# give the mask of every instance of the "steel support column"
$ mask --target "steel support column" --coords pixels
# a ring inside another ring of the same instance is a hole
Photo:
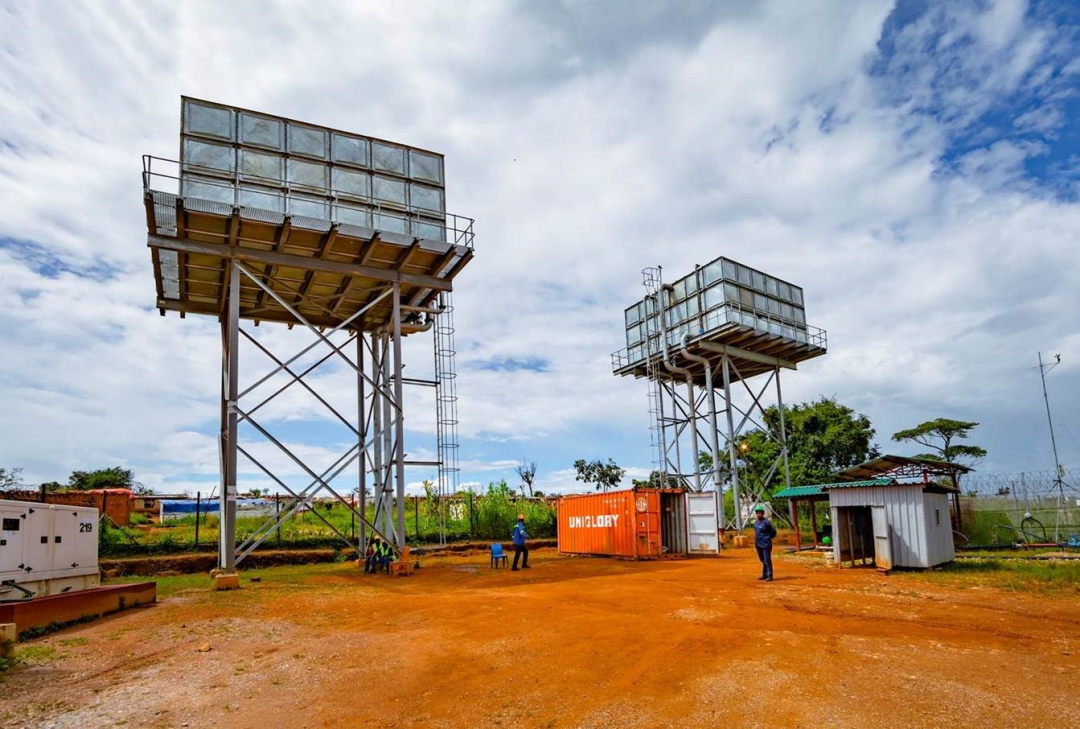
[[[224,486],[219,497],[219,568],[227,573],[235,571],[236,564],[235,545],[235,527],[237,488],[238,422],[237,403],[239,396],[239,325],[240,269],[234,264],[230,269],[227,311],[225,321],[227,349],[226,358],[227,365],[225,413],[225,460]]]
[[[733,521],[736,531],[741,531],[743,526],[742,519],[739,478],[738,473],[736,436],[733,418],[733,406],[731,394],[730,361],[728,356],[724,355],[721,364],[724,394],[724,401],[727,421],[728,443],[732,485],[734,514]]]
[[[394,400],[396,404],[395,436],[396,494],[397,526],[397,544],[400,549],[406,545],[405,522],[405,508],[404,437],[403,376],[401,338],[401,297],[400,284],[395,282],[392,287],[393,306],[392,311],[392,328],[394,363]]]
[[[789,463],[789,451],[786,436],[785,414],[782,396],[780,378],[780,367],[778,366],[775,371],[777,400],[780,424],[780,441],[782,450],[785,485],[786,488],[791,488],[790,470]],[[798,528],[796,523],[796,533],[798,533]]]
[[[365,393],[366,385],[364,377],[365,359],[363,333],[356,340],[357,378],[358,444],[359,450],[358,501],[360,514],[366,517],[367,461],[367,450],[365,446],[367,438],[367,425],[368,421],[365,411]],[[358,525],[358,545],[361,555],[366,554],[367,538],[367,531],[365,522],[361,519]]]

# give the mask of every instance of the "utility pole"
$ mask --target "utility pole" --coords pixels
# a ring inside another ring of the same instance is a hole
[[[1062,513],[1064,509],[1064,491],[1063,472],[1059,461],[1045,378],[1045,374],[1061,363],[1061,358],[1060,354],[1055,355],[1055,360],[1052,364],[1044,365],[1040,351],[1038,355],[1040,373],[1049,426],[1055,465],[1055,483],[1058,489],[1058,507],[1056,512],[1054,538],[1056,542],[1060,541],[1059,531]]]

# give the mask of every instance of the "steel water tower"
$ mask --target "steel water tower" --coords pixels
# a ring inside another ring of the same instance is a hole
[[[646,268],[642,273],[646,296],[625,311],[626,348],[611,355],[614,374],[647,379],[654,466],[662,482],[701,491],[711,482],[718,490],[730,481],[736,508],[727,523],[737,529],[743,526],[752,503],[762,499],[763,493],[778,474],[789,486],[788,452],[780,378],[781,369],[795,370],[798,363],[826,354],[826,331],[807,325],[802,288],[726,258],[719,258],[670,283],[664,282],[661,268]],[[739,475],[739,436],[755,426],[780,445],[776,459],[766,474],[761,474],[744,494]],[[772,385],[780,417],[774,427],[763,418]],[[699,465],[699,452],[710,453],[713,468],[703,472]],[[746,393],[736,398],[737,385]]]
[[[457,462],[453,308],[451,299],[455,278],[473,257],[473,220],[446,212],[444,156],[423,149],[184,96],[181,101],[180,155],[177,160],[143,157],[143,189],[158,311],[217,317],[221,326],[220,531],[219,568],[228,574],[280,524],[311,505],[313,498],[330,496],[353,511],[361,526],[358,539],[342,533],[314,510],[349,545],[362,554],[369,531],[386,539],[399,551],[404,545],[406,467],[437,468],[440,494],[456,492]],[[315,469],[267,425],[263,409],[283,393],[299,388],[313,395],[327,416],[347,428],[353,443],[329,468]],[[237,464],[243,455],[290,497],[288,505],[240,543],[236,543]],[[438,458],[427,461],[405,460],[405,387],[433,388]],[[403,372],[402,339],[426,332],[434,347],[434,378],[407,378]],[[312,372],[329,360],[355,374],[351,395],[326,398],[312,387]],[[283,324],[310,332],[308,345],[281,356],[253,329],[261,323]],[[291,486],[239,439],[242,431],[248,441],[272,444],[274,453],[306,474],[306,487]],[[256,372],[240,360],[241,339],[257,349],[266,368]],[[358,462],[359,483],[343,489],[336,479]],[[376,503],[374,519],[366,519],[366,493],[370,483]],[[359,504],[342,494],[359,493]]]

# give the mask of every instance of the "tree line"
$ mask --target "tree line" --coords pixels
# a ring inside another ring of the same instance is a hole
[[[807,485],[832,482],[838,472],[881,456],[881,447],[875,441],[876,431],[868,417],[831,398],[822,397],[816,400],[785,406],[783,418],[788,447],[788,459],[791,485]],[[916,457],[969,466],[986,456],[986,450],[978,445],[963,443],[980,423],[946,418],[937,418],[894,433],[891,439],[898,443],[915,443],[927,450]],[[755,428],[740,436],[737,443],[735,464],[741,480],[760,486],[781,453],[781,443],[770,434],[780,432],[780,409],[774,405],[764,410],[764,428]],[[593,485],[596,490],[606,491],[619,485],[627,472],[610,457],[607,461],[579,459],[575,462],[576,480]],[[634,487],[656,487],[667,485],[679,488],[691,488],[689,483],[674,483],[658,471],[653,471],[647,479],[633,479]],[[702,473],[714,472],[713,456],[705,450],[698,454],[697,466]],[[716,470],[721,484],[732,481],[731,460],[725,460]]]

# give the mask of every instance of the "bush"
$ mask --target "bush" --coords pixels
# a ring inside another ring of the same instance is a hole
[[[524,514],[526,529],[531,538],[553,537],[556,531],[555,511],[545,502],[515,498],[515,492],[509,488],[505,481],[489,484],[486,494],[476,500],[476,513],[475,536],[482,539],[505,540],[509,538],[518,514]]]

